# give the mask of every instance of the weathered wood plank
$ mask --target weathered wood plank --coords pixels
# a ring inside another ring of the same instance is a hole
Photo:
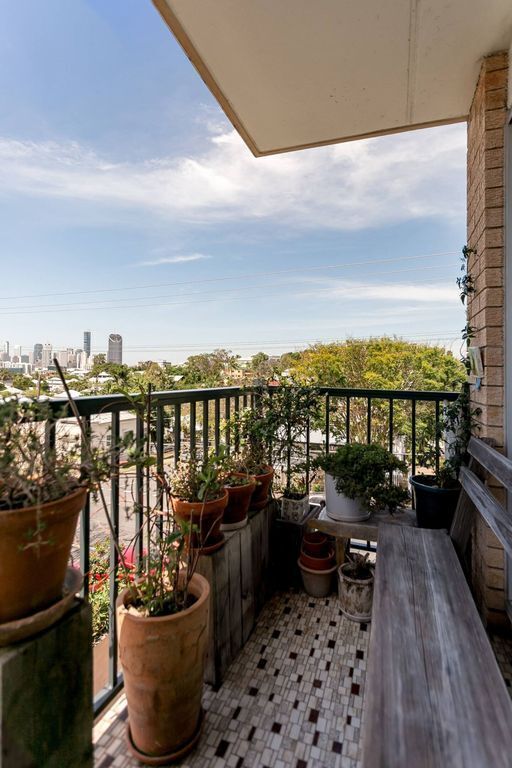
[[[244,644],[248,639],[255,623],[254,597],[254,588],[252,558],[251,535],[251,529],[248,525],[240,530],[241,590],[242,614],[242,640]]]
[[[231,659],[235,658],[242,646],[242,605],[241,572],[240,533],[238,533],[227,542],[228,569],[229,587],[229,605],[230,627]]]
[[[250,519],[249,523],[251,531],[252,564],[253,580],[253,585],[254,605],[255,615],[258,614],[263,604],[262,589],[261,545],[262,514],[258,513],[257,515]]]
[[[487,487],[467,467],[462,467],[460,473],[459,478],[464,491],[466,492],[475,505],[478,511],[495,534],[509,554],[512,555],[512,521],[507,512],[491,493]]]
[[[230,632],[231,626],[229,596],[229,574],[228,559],[224,548],[211,555],[213,569],[212,578],[215,586],[213,591],[214,605],[213,617],[214,623],[213,627],[215,650],[215,680],[214,685],[220,685],[231,660],[231,651]]]
[[[445,532],[383,525],[380,529],[367,682],[362,768],[485,768],[510,768],[512,752],[512,704],[450,539]]]
[[[475,458],[482,467],[509,490],[512,490],[512,461],[488,444],[484,440],[472,437],[469,442],[468,447],[468,453]]]
[[[473,502],[463,490],[460,494],[450,531],[450,536],[461,562],[465,563],[465,556],[471,533],[472,527],[476,512]],[[475,468],[475,459],[471,457],[468,466],[472,472]]]
[[[215,590],[215,583],[213,577],[212,559],[208,556],[201,556],[198,560],[196,570],[199,574],[205,577],[210,586],[210,605],[208,634],[209,636],[207,654],[206,658],[204,678],[206,682],[216,685],[215,649],[214,626],[215,626],[214,613],[216,609],[216,602],[214,594]]]

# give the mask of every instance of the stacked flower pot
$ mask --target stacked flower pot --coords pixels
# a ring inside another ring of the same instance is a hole
[[[320,532],[306,532],[303,537],[301,551],[298,562],[305,591],[313,597],[324,597],[331,592],[333,574],[336,570],[336,559],[334,546],[328,537]]]

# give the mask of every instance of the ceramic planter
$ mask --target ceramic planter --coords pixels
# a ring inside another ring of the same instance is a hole
[[[199,739],[202,717],[201,701],[203,686],[204,663],[208,639],[208,624],[210,587],[205,578],[195,573],[189,584],[189,592],[197,599],[190,607],[176,614],[160,617],[142,617],[125,610],[129,600],[129,591],[125,590],[118,599],[118,626],[119,650],[128,709],[127,739],[130,750],[139,761],[149,765],[165,765],[180,759],[191,751]]]
[[[328,540],[326,535],[318,531],[304,533],[302,540],[302,549],[305,554],[315,557],[324,556],[327,552],[328,544]]]
[[[256,482],[257,484],[252,496],[250,504],[250,508],[254,510],[261,510],[268,504],[270,497],[270,487],[273,479],[274,471],[272,467],[268,465],[267,471],[258,475],[255,475]]]
[[[247,524],[247,516],[252,496],[256,486],[256,480],[254,476],[249,476],[251,482],[236,486],[225,486],[228,496],[228,500],[227,505],[224,511],[221,529],[225,531],[235,530],[244,526]],[[232,473],[231,477],[247,478],[247,475],[242,473]]]
[[[425,528],[450,530],[461,489],[460,486],[455,488],[440,488],[433,485],[435,479],[430,476],[414,475],[410,479],[414,497],[417,522],[418,527]]]
[[[62,598],[66,572],[79,514],[84,507],[87,491],[81,488],[65,497],[42,505],[12,510],[0,510],[0,623],[21,619],[47,608]]]
[[[302,499],[291,499],[283,496],[281,499],[281,515],[282,519],[298,523],[302,521],[310,509],[309,496],[305,495]]]
[[[173,508],[176,516],[179,520],[197,527],[197,532],[192,533],[191,540],[191,546],[196,549],[200,549],[203,554],[208,554],[220,548],[224,542],[224,535],[221,530],[224,511],[228,502],[228,492],[218,498],[205,502],[190,502],[172,497]]]
[[[333,575],[336,570],[336,565],[324,570],[313,570],[304,565],[299,557],[298,565],[300,569],[304,588],[307,594],[314,597],[325,597],[331,592]]]
[[[327,515],[332,519],[347,522],[357,522],[367,520],[370,516],[370,512],[359,498],[351,499],[343,494],[339,493],[336,488],[336,482],[333,476],[327,473],[325,475],[325,487],[326,509]]]
[[[338,568],[338,590],[341,612],[350,619],[357,622],[371,622],[374,579],[374,575],[367,579],[355,579],[347,575],[345,571],[350,564],[346,563]]]

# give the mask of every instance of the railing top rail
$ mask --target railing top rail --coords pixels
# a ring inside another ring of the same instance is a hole
[[[425,391],[403,390],[373,389],[339,388],[337,387],[319,387],[320,394],[327,394],[337,397],[358,397],[376,399],[395,399],[423,401],[454,401],[458,398],[460,393],[456,391]]]
[[[333,387],[318,387],[319,393],[336,397],[358,397],[362,398],[436,402],[455,401],[460,393],[451,391],[419,391],[345,388]],[[183,404],[213,400],[220,398],[241,396],[261,389],[261,387],[232,387],[161,391],[152,393],[153,403],[163,405]],[[86,396],[76,398],[75,402],[81,416],[86,416],[115,412],[132,409],[132,405],[130,401],[125,395],[117,394]],[[67,415],[71,416],[66,398],[50,399],[50,406],[55,414],[63,412]]]
[[[183,404],[213,400],[219,398],[240,396],[251,392],[254,388],[232,387],[214,388],[183,390],[171,390],[151,393],[154,404],[166,405]],[[76,405],[81,416],[90,416],[105,413],[109,413],[132,409],[133,405],[125,395],[119,394],[87,396],[75,398]],[[65,416],[71,415],[66,398],[50,399],[49,404],[55,414],[63,412]],[[136,397],[137,393],[132,394]]]

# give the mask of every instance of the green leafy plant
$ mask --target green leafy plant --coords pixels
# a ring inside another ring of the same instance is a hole
[[[212,455],[205,461],[199,461],[195,455],[186,460],[180,460],[170,476],[171,489],[172,495],[181,500],[192,502],[210,501],[223,495],[224,478],[221,473],[223,465],[222,457]]]
[[[374,573],[374,564],[369,559],[369,552],[364,555],[357,553],[348,553],[346,563],[344,564],[343,573],[350,578],[357,580],[366,580],[372,577]]]
[[[388,508],[390,512],[395,511],[398,506],[408,500],[408,492],[403,488],[392,483],[392,476],[393,472],[407,473],[407,465],[380,445],[353,443],[340,446],[336,451],[319,457],[313,463],[334,478],[337,491],[352,499],[359,498],[369,507],[380,509]]]
[[[261,393],[255,396],[255,403],[253,408],[246,408],[237,413],[226,423],[225,428],[234,435],[239,446],[237,453],[233,457],[232,468],[236,471],[256,475],[264,473],[271,461],[271,448],[274,435],[274,425],[267,408],[268,395]]]

